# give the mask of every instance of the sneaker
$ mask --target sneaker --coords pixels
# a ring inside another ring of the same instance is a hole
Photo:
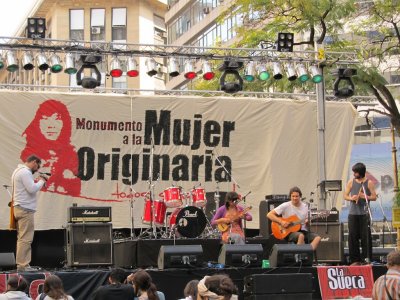
[[[21,266],[17,267],[17,272],[33,272],[38,271],[42,268],[37,267],[33,267],[29,265],[28,265],[24,267]]]

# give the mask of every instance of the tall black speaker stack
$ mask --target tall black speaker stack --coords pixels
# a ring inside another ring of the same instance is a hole
[[[274,209],[281,204],[285,202],[290,200],[288,195],[280,194],[276,194],[272,195],[267,195],[265,196],[265,200],[261,201],[259,205],[259,221],[260,235],[265,238],[270,238],[268,237],[272,234],[271,229],[271,222],[266,216],[270,211]]]
[[[111,207],[82,207],[74,206],[69,208],[69,222],[66,229],[67,257],[67,266],[73,267],[86,266],[106,266],[113,265],[113,238],[111,218]]]

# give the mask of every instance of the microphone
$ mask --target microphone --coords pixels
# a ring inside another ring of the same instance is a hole
[[[12,187],[10,185],[3,184],[3,187],[5,188]]]
[[[51,176],[53,174],[46,172],[37,172],[41,175]]]
[[[307,198],[306,197],[302,197],[301,200],[302,201],[306,200]]]

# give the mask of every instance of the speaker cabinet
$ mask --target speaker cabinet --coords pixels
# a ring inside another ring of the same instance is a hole
[[[249,297],[244,299],[280,299],[279,296],[294,294],[299,298],[296,299],[308,299],[308,297],[303,297],[306,295],[312,298],[313,287],[312,280],[312,273],[291,273],[287,274],[255,274],[244,277],[244,295],[250,296],[251,295],[259,295],[257,296],[266,295],[271,295],[278,298]],[[288,299],[287,297],[282,299]]]
[[[287,199],[282,198],[280,199],[264,200],[260,202],[259,207],[259,221],[260,235],[265,238],[269,238],[272,233],[271,228],[271,222],[266,216],[270,211],[274,209],[281,204],[289,200]]]
[[[271,254],[269,258],[271,268],[285,266],[312,266],[313,258],[313,250],[310,244],[306,244],[302,245],[292,244],[275,244],[272,249]]]
[[[261,244],[246,244],[242,245],[238,244],[223,244],[221,248],[220,253],[218,259],[218,263],[223,264],[227,266],[234,266],[238,267],[249,266],[255,266],[260,267],[263,256],[263,248]]]
[[[67,266],[112,265],[113,263],[112,223],[83,223],[81,224],[68,224],[66,233],[67,237]]]
[[[13,252],[7,252],[5,253],[0,253],[0,270],[5,270],[14,269],[16,268],[16,264],[15,257]]]
[[[343,223],[331,223],[311,223],[311,231],[317,234],[322,238],[316,250],[316,257],[318,262],[343,262],[344,260],[343,230]]]
[[[201,267],[203,263],[203,250],[201,245],[162,245],[159,252],[158,259],[158,269],[175,268],[180,268]]]

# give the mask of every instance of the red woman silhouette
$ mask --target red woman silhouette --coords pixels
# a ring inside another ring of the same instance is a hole
[[[22,134],[26,139],[26,145],[20,157],[23,162],[29,155],[35,154],[42,158],[42,168],[38,171],[51,173],[46,185],[42,190],[72,196],[76,196],[80,195],[81,187],[81,180],[77,177],[78,171],[78,157],[74,147],[71,143],[71,117],[67,108],[61,101],[51,99],[42,103],[39,107],[34,118]]]

